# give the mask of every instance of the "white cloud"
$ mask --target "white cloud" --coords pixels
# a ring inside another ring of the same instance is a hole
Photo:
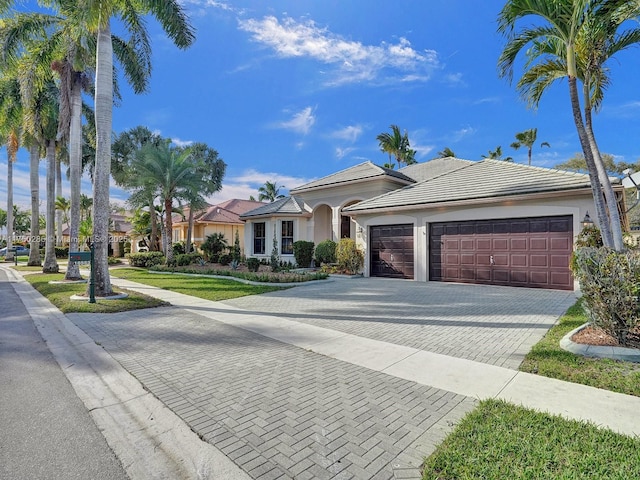
[[[451,141],[456,142],[460,141],[464,138],[474,134],[476,131],[476,129],[470,126],[468,126],[460,129],[454,132],[453,133]]]
[[[447,74],[444,78],[445,82],[451,86],[466,86],[466,82],[463,79],[463,74],[461,73],[453,73],[449,74]]]
[[[363,132],[363,127],[359,125],[352,125],[343,128],[332,133],[331,137],[339,139],[353,143],[358,139]]]
[[[300,57],[312,59],[333,67],[333,78],[327,84],[336,85],[366,81],[388,81],[402,79],[406,81],[427,81],[434,70],[440,68],[437,52],[430,50],[419,51],[413,48],[409,40],[402,38],[395,44],[383,42],[379,45],[365,45],[359,42],[349,40],[318,26],[311,20],[300,22],[288,17],[280,21],[275,16],[268,16],[261,19],[239,20],[240,29],[249,32],[255,41],[273,49],[282,58]]]
[[[472,105],[478,105],[488,103],[499,103],[501,98],[497,97],[484,97],[486,98],[481,98],[472,102]]]
[[[342,159],[350,153],[356,149],[354,148],[343,148],[337,147],[335,150],[336,156],[338,159]]]
[[[176,138],[172,138],[171,141],[173,144],[179,147],[185,147],[189,146],[194,143],[193,141],[189,140],[183,140]]]
[[[302,111],[295,113],[291,119],[277,124],[279,128],[287,129],[299,133],[306,135],[314,124],[316,119],[312,107],[305,107]]]

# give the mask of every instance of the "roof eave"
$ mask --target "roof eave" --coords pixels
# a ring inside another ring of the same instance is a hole
[[[346,181],[336,182],[318,186],[306,188],[295,188],[289,191],[291,195],[305,193],[340,186],[345,186],[368,182],[374,179],[381,179],[385,178],[396,183],[405,185],[410,185],[416,183],[415,181],[407,181],[407,180],[381,173],[381,174],[370,176],[363,178]]]
[[[350,216],[382,212],[389,212],[408,211],[423,208],[429,209],[434,208],[465,206],[483,204],[492,204],[504,202],[506,200],[512,200],[516,201],[537,198],[544,198],[565,196],[570,193],[585,193],[592,194],[591,187],[580,187],[573,189],[550,190],[541,192],[533,192],[517,194],[510,194],[487,197],[477,197],[461,200],[445,201],[425,203],[419,203],[404,205],[371,208],[352,211],[344,208],[343,213]]]

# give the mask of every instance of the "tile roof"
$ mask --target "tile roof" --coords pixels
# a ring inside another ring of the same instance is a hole
[[[477,199],[481,201],[489,198],[567,190],[590,188],[589,175],[495,160],[486,159],[478,162],[471,162],[466,166],[409,186],[364,201],[344,209],[347,212],[357,212],[372,209],[380,209],[416,205],[416,206]]]
[[[403,184],[414,183],[413,179],[398,171],[378,166],[369,161],[367,161],[303,185],[290,190],[292,194],[303,192],[309,190],[357,181],[379,177],[387,177],[398,181]]]
[[[474,162],[453,157],[445,157],[433,159],[428,161],[407,166],[399,170],[399,172],[419,182],[430,179],[448,172],[459,169],[474,163]]]
[[[305,208],[303,201],[293,196],[289,196],[264,205],[239,216],[242,219],[267,215],[309,215],[312,213]]]
[[[240,219],[240,215],[261,206],[266,205],[262,202],[238,199],[231,199],[219,204],[213,205],[209,205],[205,208],[200,210],[195,213],[194,218],[194,222],[226,224],[240,224],[244,222]],[[189,207],[183,208],[184,214],[177,214],[173,216],[175,224],[188,221]]]

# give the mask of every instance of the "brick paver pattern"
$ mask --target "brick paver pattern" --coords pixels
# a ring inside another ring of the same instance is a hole
[[[574,292],[537,289],[431,282],[427,283],[376,278],[352,278],[320,283],[256,296],[248,296],[222,302],[251,311],[275,314],[280,317],[386,342],[513,369],[517,369],[528,352],[576,299]]]
[[[425,454],[414,447],[427,430],[463,401],[465,397],[408,381],[320,355],[172,307],[163,308],[106,315],[68,314],[69,318],[86,332],[195,431],[233,460],[254,478],[264,480],[272,478],[317,479],[368,479],[419,478],[417,467]],[[312,290],[296,289],[298,294]]]

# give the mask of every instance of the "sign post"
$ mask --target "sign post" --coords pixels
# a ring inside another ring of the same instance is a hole
[[[90,265],[90,271],[89,294],[90,294],[89,303],[96,303],[95,298],[94,256],[94,246],[92,243],[90,247],[90,252],[69,252],[69,262],[84,262],[89,261]]]

